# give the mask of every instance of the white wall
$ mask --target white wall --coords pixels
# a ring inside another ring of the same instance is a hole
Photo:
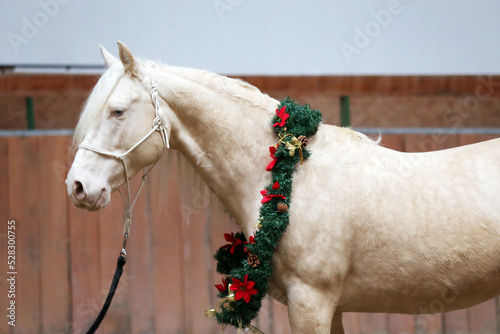
[[[97,45],[102,44],[116,54],[116,40],[122,40],[138,55],[163,61],[173,65],[203,68],[226,74],[437,74],[500,74],[500,0],[378,0],[370,1],[314,0],[308,1],[286,0],[171,0],[167,1],[93,0],[0,0],[0,65],[15,64],[103,65]]]

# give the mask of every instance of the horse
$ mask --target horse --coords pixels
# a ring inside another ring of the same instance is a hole
[[[497,296],[500,289],[500,139],[455,148],[425,153],[404,153],[386,148],[364,135],[351,129],[320,123],[316,134],[309,139],[308,147],[313,154],[295,170],[289,224],[272,258],[273,273],[268,294],[288,307],[289,322],[293,333],[343,333],[342,312],[371,312],[416,314],[429,313],[435,303],[442,305],[439,312],[469,307]],[[77,207],[96,211],[109,204],[111,194],[146,166],[154,164],[163,153],[166,145],[183,155],[232,216],[247,237],[254,233],[262,197],[259,191],[270,182],[270,174],[264,169],[270,160],[268,147],[276,142],[270,123],[279,102],[248,83],[200,70],[174,67],[136,58],[125,44],[118,42],[119,59],[101,47],[107,68],[95,86],[83,109],[74,134],[74,145],[78,149],[66,179],[68,195]],[[158,116],[164,122],[162,131],[153,131]],[[158,97],[151,103],[152,86]]]

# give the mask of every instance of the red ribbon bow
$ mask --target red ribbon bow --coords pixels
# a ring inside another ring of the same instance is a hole
[[[282,127],[286,124],[285,123],[289,116],[289,113],[286,113],[286,106],[283,106],[280,110],[276,109],[276,113],[279,118],[281,118],[281,122],[278,122],[273,125],[273,127],[279,126]]]
[[[214,286],[221,292],[225,292],[227,291],[228,283],[229,283],[227,279],[228,278],[222,278],[222,284],[218,284]]]
[[[261,199],[261,203],[265,203],[270,201],[271,199],[276,197],[285,200],[286,198],[286,197],[280,194],[277,194],[271,195],[267,189],[261,190],[261,195],[264,196],[262,200]],[[275,182],[271,188],[276,190],[279,189],[280,186],[278,182]]]
[[[275,146],[270,146],[269,149],[271,158],[274,160],[270,162],[266,168],[266,171],[271,171],[274,167],[278,161],[278,160],[275,156],[277,149]]]
[[[249,239],[249,241],[245,241],[244,244],[255,244],[255,238],[254,236],[250,236]],[[246,248],[245,246],[244,251],[248,253],[249,251],[247,247]]]
[[[229,234],[225,232],[224,237],[226,241],[230,242],[230,243],[223,246],[220,248],[226,249],[230,248],[230,253],[234,255],[235,247],[238,245],[242,244],[243,242],[241,239],[237,238],[235,239],[234,233]]]

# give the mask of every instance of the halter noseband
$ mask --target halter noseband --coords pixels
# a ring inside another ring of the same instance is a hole
[[[84,149],[119,160],[123,163],[127,187],[128,201],[123,195],[119,188],[119,192],[127,207],[125,214],[125,218],[123,234],[124,238],[121,254],[126,258],[127,257],[126,248],[127,240],[130,232],[132,212],[133,208],[145,181],[147,176],[156,164],[157,160],[146,172],[146,167],[143,168],[143,174],[140,186],[133,201],[131,195],[128,168],[124,157],[135,149],[155,132],[157,131],[161,134],[164,150],[170,148],[169,143],[165,115],[161,109],[159,93],[156,85],[153,80],[153,76],[149,73],[151,84],[151,89],[150,91],[152,102],[155,108],[156,116],[153,121],[153,127],[145,136],[129,149],[123,153],[118,154],[83,143],[79,145],[78,149]]]

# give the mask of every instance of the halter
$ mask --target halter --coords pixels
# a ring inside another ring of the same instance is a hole
[[[157,160],[147,171],[145,166],[143,169],[143,173],[140,186],[133,200],[131,194],[128,169],[125,156],[131,152],[152,135],[156,131],[160,132],[162,139],[164,150],[170,148],[165,117],[160,105],[160,99],[158,89],[153,80],[153,77],[149,71],[149,76],[151,83],[151,88],[150,92],[152,101],[155,108],[155,112],[156,116],[153,121],[152,125],[153,127],[145,136],[129,149],[123,153],[118,154],[83,143],[80,144],[78,148],[84,149],[119,160],[123,163],[127,187],[128,200],[126,199],[120,189],[119,190],[120,194],[126,205],[125,218],[123,233],[123,244],[121,254],[126,260],[127,255],[126,248],[127,241],[130,233],[131,221],[133,208],[145,182],[149,173],[157,163]]]

